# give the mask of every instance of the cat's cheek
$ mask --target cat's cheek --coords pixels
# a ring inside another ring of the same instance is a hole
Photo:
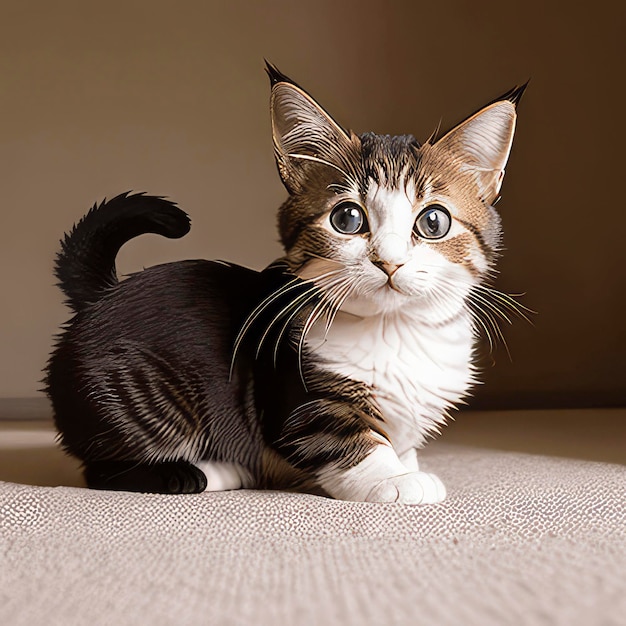
[[[470,260],[472,267],[476,270],[479,275],[484,275],[488,273],[490,268],[490,263],[477,246],[474,246],[472,250],[471,249]]]
[[[361,236],[354,236],[349,238],[336,241],[337,251],[342,260],[353,262],[358,259],[362,259],[366,257],[367,251],[367,241]]]

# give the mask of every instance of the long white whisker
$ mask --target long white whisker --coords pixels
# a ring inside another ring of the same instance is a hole
[[[512,320],[501,310],[492,302],[482,296],[477,292],[469,293],[475,302],[481,302],[488,308],[501,318],[510,324],[512,324]]]
[[[311,279],[302,279],[297,276],[262,300],[253,310],[246,319],[235,340],[229,374],[229,380],[231,380],[235,361],[239,350],[244,339],[249,330],[264,311],[276,301],[289,292],[311,281]],[[339,272],[341,270],[331,270],[319,276],[323,278]]]
[[[271,293],[258,304],[248,316],[245,321],[236,338],[234,351],[236,352],[240,341],[249,329],[268,306],[283,295],[294,289],[300,285],[300,279],[295,277],[276,291]]]
[[[307,336],[311,329],[315,324],[323,315],[327,315],[326,334],[339,307],[336,306],[336,298],[337,294],[349,293],[352,286],[344,281],[335,279],[330,287],[326,291],[325,298],[311,311],[303,328],[298,345],[298,359],[300,375],[303,383],[306,389],[306,383],[304,379],[302,360],[302,355],[305,341]],[[340,306],[346,298],[341,298]]]
[[[329,312],[325,329],[325,334],[325,339],[329,331],[336,316],[353,289],[353,285],[347,284],[342,290],[338,292],[333,301],[331,310]]]
[[[338,276],[344,268],[337,270],[332,270],[312,278],[306,280],[314,283],[321,298],[320,303],[324,303],[327,296],[326,291],[329,287],[333,287],[339,280]],[[278,352],[284,336],[290,326],[292,321],[298,314],[313,298],[313,296],[302,303],[294,313],[288,316],[281,328],[275,342],[273,353],[273,362],[275,368],[277,364]],[[270,329],[269,327],[262,339],[262,343]],[[278,315],[272,323],[272,326],[278,319]],[[257,357],[260,350],[260,346],[257,352]],[[318,258],[324,259],[323,256]]]
[[[255,358],[258,358],[261,352],[264,343],[275,324],[285,315],[293,311],[288,318],[290,322],[298,313],[301,309],[319,294],[319,289],[315,286],[311,286],[308,290],[298,296],[274,316],[267,326],[261,337],[256,351]]]

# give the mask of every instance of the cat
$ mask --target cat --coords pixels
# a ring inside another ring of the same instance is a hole
[[[518,104],[526,85],[507,92],[440,137],[419,144],[413,136],[357,135],[342,128],[305,90],[269,63],[273,146],[279,175],[289,195],[279,210],[279,233],[286,254],[261,272],[220,261],[190,260],[154,266],[118,281],[115,257],[123,243],[146,232],[179,239],[191,228],[188,215],[166,198],[127,192],[93,207],[64,238],[54,269],[74,314],[59,335],[47,367],[45,381],[62,447],[82,461],[87,485],[92,488],[162,493],[186,493],[242,488],[316,489],[336,499],[413,504],[441,502],[447,491],[437,476],[419,470],[417,452],[476,383],[475,353],[479,332],[498,333],[496,319],[518,309],[515,300],[488,287],[500,246],[501,224],[495,208],[515,130]]]

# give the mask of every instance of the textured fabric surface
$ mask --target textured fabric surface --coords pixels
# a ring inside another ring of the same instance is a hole
[[[418,507],[340,502],[306,494],[248,491],[169,496],[92,491],[66,487],[50,488],[0,482],[0,623],[9,625],[72,624],[349,624],[517,624],[609,625],[626,623],[626,467],[433,444],[422,457],[424,469],[438,473],[448,487],[449,498],[440,505]]]

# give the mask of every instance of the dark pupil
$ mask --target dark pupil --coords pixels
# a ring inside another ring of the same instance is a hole
[[[332,217],[333,224],[338,231],[349,234],[356,233],[361,228],[362,222],[362,218],[361,211],[355,207],[345,207],[337,210]]]
[[[427,228],[430,233],[434,235],[438,233],[440,228],[439,217],[436,211],[432,211],[427,214],[426,218],[426,222]]]

